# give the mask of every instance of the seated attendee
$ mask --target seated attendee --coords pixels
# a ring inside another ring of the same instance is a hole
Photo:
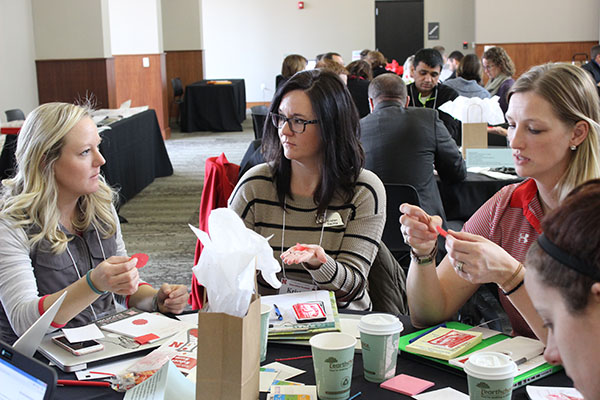
[[[444,67],[447,69],[451,71],[451,73],[448,77],[448,78],[443,81],[445,84],[446,80],[448,80],[456,78],[456,72],[460,63],[464,56],[462,52],[455,50],[449,54],[448,58]]]
[[[348,79],[348,71],[343,64],[339,64],[339,63],[330,59],[324,58],[315,65],[317,69],[327,70],[334,73],[346,84]]]
[[[575,66],[562,64],[548,64],[533,68],[519,78],[509,93],[509,108],[506,115],[509,125],[508,135],[518,176],[530,178],[520,183],[506,186],[483,205],[465,224],[462,232],[449,231],[446,240],[447,255],[437,269],[434,261],[438,234],[435,227],[441,224],[439,216],[431,216],[418,207],[403,204],[401,222],[404,239],[412,247],[413,259],[409,270],[407,290],[411,319],[416,326],[431,325],[450,319],[483,283],[497,283],[501,304],[508,315],[515,335],[536,336],[545,342],[546,331],[538,314],[534,310],[527,292],[520,284],[525,272],[522,263],[530,246],[542,232],[540,222],[545,214],[556,208],[573,188],[590,179],[600,177],[598,126],[600,112],[593,83],[585,71]]]
[[[367,56],[370,50],[368,49],[363,49],[360,53],[360,60],[366,61]]]
[[[403,73],[402,78],[404,82],[408,85],[414,82],[414,78],[412,74],[412,67],[414,60],[414,55],[410,55],[412,56],[407,57],[403,65]]]
[[[457,78],[446,80],[443,84],[455,89],[460,96],[469,97],[490,98],[490,93],[480,85],[482,77],[482,68],[478,58],[475,54],[468,54],[463,58],[458,67],[457,72],[458,76]]]
[[[526,262],[525,287],[536,309],[548,330],[548,335],[544,357],[551,365],[562,365],[575,386],[583,395],[585,399],[600,399],[600,362],[600,340],[597,335],[600,330],[600,233],[598,229],[600,225],[600,180],[592,180],[575,189],[560,205],[542,220],[543,233],[528,251]]]
[[[179,313],[187,303],[188,295],[186,286],[164,284],[157,290],[140,281],[135,259],[129,260],[121,234],[118,217],[113,204],[117,195],[105,182],[99,170],[105,161],[98,148],[101,140],[96,127],[87,111],[83,107],[62,103],[47,103],[36,108],[27,118],[20,132],[16,151],[17,171],[13,178],[4,180],[0,203],[0,279],[0,339],[11,344],[21,335],[67,290],[67,295],[52,324],[54,328],[83,326],[98,318],[124,309],[129,306],[151,311]]]
[[[374,78],[382,74],[388,73],[392,73],[391,71],[387,71],[385,68],[387,61],[385,57],[381,52],[377,51],[370,51],[367,55],[366,60],[370,65],[372,70],[372,74],[373,78]]]
[[[281,258],[285,283],[279,293],[292,291],[299,287],[308,290],[315,288],[334,291],[340,309],[369,310],[372,303],[366,287],[369,271],[377,253],[385,221],[386,199],[384,186],[374,173],[363,169],[364,155],[359,140],[359,120],[350,95],[337,75],[329,71],[316,69],[297,73],[275,95],[270,108],[270,124],[266,125],[263,140],[263,147],[266,163],[254,167],[243,176],[229,200],[229,206],[241,216],[247,227],[266,237],[273,236],[270,241],[276,258]],[[276,291],[259,278],[259,293],[272,295]]]
[[[358,60],[349,64],[346,68],[348,71],[348,76],[347,87],[359,112],[359,117],[362,118],[370,113],[369,107],[368,92],[369,83],[372,79],[372,74],[370,65],[367,61]]]
[[[384,183],[400,183],[413,185],[419,194],[421,205],[428,214],[439,215],[445,220],[445,215],[434,172],[434,166],[442,180],[450,182],[460,182],[466,178],[466,167],[461,154],[435,110],[423,108],[406,107],[408,101],[406,87],[402,79],[394,74],[384,74],[374,79],[369,86],[369,100],[373,109],[372,113],[361,120],[361,139],[365,152],[366,169],[375,172]]]
[[[485,87],[492,96],[496,95],[499,96],[499,103],[503,112],[506,113],[508,108],[508,102],[507,95],[514,82],[513,76],[515,72],[515,67],[512,60],[503,48],[499,47],[492,47],[484,52],[482,59],[483,68],[489,79]]]
[[[443,84],[438,84],[439,79],[443,64],[443,60],[439,52],[433,49],[421,49],[415,55],[411,69],[411,74],[414,78],[414,82],[408,86],[408,95],[410,99],[409,106],[430,108],[438,110],[439,116],[448,130],[453,139],[460,145],[461,139],[461,130],[460,121],[456,120],[448,114],[438,109],[441,105],[458,97],[458,93],[453,89]]]
[[[333,61],[343,66],[345,65],[342,57],[339,53],[335,52],[328,52],[323,55],[322,59],[324,60],[328,60]],[[316,61],[320,61],[322,60],[318,60]]]
[[[296,73],[305,69],[307,64],[307,59],[301,55],[295,54],[290,55],[286,56],[282,64],[281,74],[276,77],[276,90],[292,76]]]
[[[590,55],[590,61],[582,66],[582,68],[589,72],[592,76],[596,84],[600,84],[600,45],[596,45],[591,48]]]

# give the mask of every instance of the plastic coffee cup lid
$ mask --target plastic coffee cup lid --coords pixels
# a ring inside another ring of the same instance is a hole
[[[502,380],[516,376],[518,369],[516,364],[507,355],[496,352],[482,352],[471,355],[465,364],[464,369],[467,374],[471,376],[479,379]]]
[[[360,321],[358,327],[360,332],[372,335],[388,335],[397,333],[403,331],[403,325],[398,318],[390,314],[380,313],[374,313],[363,316]]]

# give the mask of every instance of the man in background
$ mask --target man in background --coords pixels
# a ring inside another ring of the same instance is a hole
[[[448,101],[454,100],[459,95],[454,89],[439,83],[440,74],[444,63],[442,57],[438,51],[434,49],[427,48],[417,51],[410,71],[415,81],[408,86],[408,95],[410,99],[409,106],[437,109],[442,105]],[[438,110],[440,118],[453,139],[454,139],[459,146],[461,142],[461,130],[460,121],[456,120],[451,116]]]
[[[600,45],[596,45],[591,48],[590,55],[591,61],[581,67],[589,72],[592,76],[597,85],[600,83]]]
[[[441,76],[442,82],[447,80],[456,78],[456,72],[459,65],[464,56],[462,52],[455,50],[449,54],[447,61],[442,72]],[[443,79],[443,71],[445,70],[451,71],[451,74],[447,78]]]

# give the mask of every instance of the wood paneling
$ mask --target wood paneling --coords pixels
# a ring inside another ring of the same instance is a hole
[[[171,82],[171,78],[179,77],[182,81],[183,88],[185,89],[186,85],[199,81],[203,79],[203,54],[202,50],[189,50],[187,51],[170,51],[166,52],[166,69],[169,118],[166,120],[177,120],[179,116],[179,111],[174,102],[174,97],[173,88]]]
[[[585,53],[589,55],[591,47],[599,43],[596,41],[584,41],[582,42],[559,42],[537,43],[489,43],[476,45],[476,54],[481,58],[485,46],[500,46],[507,52],[515,64],[516,70],[515,79],[533,66],[543,64],[549,62],[570,62],[576,53]],[[577,60],[581,61],[583,57],[578,57]],[[484,76],[484,81],[487,81],[487,76]]]
[[[36,60],[37,83],[39,100],[40,104],[57,101],[72,103],[83,99],[93,97],[98,108],[114,108],[116,104],[116,99],[114,95],[114,63],[112,58],[101,59],[76,59],[54,60]]]
[[[116,103],[120,104],[128,99],[132,100],[131,106],[133,107],[146,105],[155,110],[160,125],[163,138],[168,139],[170,136],[170,129],[168,125],[167,95],[165,57],[164,52],[160,54],[124,55],[114,55],[114,68],[115,90]],[[149,62],[149,67],[143,67],[143,58],[148,58]]]
[[[271,103],[269,102],[247,102],[246,104],[246,108],[250,108],[254,106],[263,105],[269,108],[269,107]]]

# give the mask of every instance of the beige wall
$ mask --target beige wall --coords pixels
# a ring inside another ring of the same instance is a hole
[[[202,0],[162,0],[162,17],[163,43],[165,51],[190,50],[202,50],[201,3]]]
[[[0,121],[6,121],[4,111],[8,109],[20,108],[26,114],[33,110],[38,104],[37,88],[35,66],[35,53],[33,37],[33,25],[31,0],[0,0],[0,53],[2,57],[0,64]]]
[[[345,62],[350,62],[352,50],[373,48],[375,31],[374,24],[374,0],[352,0],[350,5],[348,0],[306,1],[304,10],[297,10],[297,0],[254,0],[250,1],[228,0],[203,0],[202,5],[203,37],[205,61],[205,75],[206,79],[225,78],[244,78],[246,82],[246,96],[248,101],[268,101],[272,98],[276,75],[280,73],[282,60],[286,55],[294,53],[301,54],[310,59],[321,53],[329,51],[338,51],[343,57]],[[261,90],[261,84],[265,84],[266,90]]]
[[[578,0],[574,1],[554,0],[503,0],[500,6],[499,2],[487,0],[476,0],[475,7],[475,38],[478,43],[561,42],[599,40],[600,36],[600,0]]]
[[[103,0],[32,0],[34,28],[34,40],[36,52],[36,59],[100,58],[110,56],[110,47],[105,42],[103,23]]]
[[[424,43],[425,47],[430,47],[441,45],[445,47],[447,55],[454,50],[458,50],[466,54],[475,52],[472,45],[475,40],[475,0],[424,0]],[[429,22],[440,22],[440,40],[427,40],[427,30]],[[468,49],[464,50],[461,46],[465,40],[468,44]]]
[[[110,36],[112,52],[113,55],[125,54],[154,54],[163,52],[162,31],[161,0],[108,0],[108,11],[110,27]]]

